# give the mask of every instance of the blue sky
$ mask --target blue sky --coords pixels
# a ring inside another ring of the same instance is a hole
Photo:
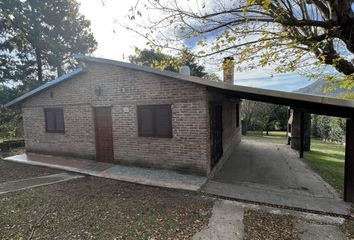
[[[312,83],[314,81],[295,73],[276,74],[273,76],[266,73],[268,71],[264,70],[263,77],[261,74],[262,70],[259,70],[260,73],[255,75],[251,72],[247,72],[241,73],[235,72],[235,84],[238,85],[254,87],[268,89],[285,91],[290,92],[304,87]]]
[[[79,0],[81,4],[80,10],[91,22],[91,28],[98,43],[98,48],[93,54],[94,56],[123,61],[128,61],[128,56],[134,54],[135,47],[142,48],[146,48],[146,40],[135,33],[129,31],[122,26],[129,21],[127,17],[129,10],[135,2],[127,1],[106,0],[104,6],[101,0]],[[265,69],[257,69],[250,72],[235,72],[235,84],[271,89],[290,91],[296,90],[311,83],[309,80],[297,74],[292,73],[276,75],[272,78],[269,70]],[[220,68],[221,63],[211,63],[206,61],[205,65],[207,70],[221,75]],[[186,45],[192,48],[199,39],[190,39]],[[210,34],[203,37],[210,38]]]

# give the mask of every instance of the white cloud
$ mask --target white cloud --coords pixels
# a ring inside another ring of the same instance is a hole
[[[128,61],[128,56],[134,53],[134,47],[145,48],[146,39],[133,32],[128,30],[122,26],[129,24],[128,14],[130,9],[137,1],[105,0],[78,0],[81,4],[80,10],[91,22],[91,28],[98,43],[98,48],[93,54],[94,56],[118,60]],[[235,72],[235,80],[236,84],[265,88],[280,89],[287,91],[291,91],[308,84],[310,82],[296,75],[284,75],[271,78],[272,69],[256,69],[248,72]],[[208,72],[216,72],[221,78],[221,60],[223,56],[228,54],[223,54],[222,56],[205,58],[200,60],[200,63],[203,64]],[[206,3],[206,9],[208,9],[216,7],[214,2],[208,0]],[[195,51],[199,51],[199,46],[193,46]],[[206,41],[210,44],[212,38],[207,38]],[[138,4],[143,5],[144,0],[141,0]]]
[[[118,60],[123,60],[127,61],[127,57],[132,54],[134,54],[134,47],[136,46],[142,48],[144,47],[146,41],[135,33],[129,31],[119,24],[127,23],[128,19],[129,10],[135,2],[133,1],[107,0],[78,0],[81,4],[80,11],[83,14],[91,21],[91,28],[98,43],[97,49],[94,53],[94,56]]]

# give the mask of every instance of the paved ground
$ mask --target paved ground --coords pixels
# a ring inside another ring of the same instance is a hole
[[[196,191],[200,189],[202,185],[206,182],[207,178],[198,176],[181,174],[173,171],[142,168],[138,167],[133,167],[114,164],[102,163],[94,161],[73,159],[46,155],[34,154],[22,154],[5,158],[5,160],[25,164],[49,167],[93,176],[113,179],[147,185],[171,188]]]
[[[248,239],[246,240],[265,239],[288,239],[311,240],[315,239],[332,240],[346,240],[344,233],[340,229],[340,225],[344,223],[344,218],[333,217],[279,209],[251,204],[242,203],[234,201],[224,200],[220,200],[215,202],[209,222],[208,226],[193,236],[192,240],[218,240],[222,239],[229,240],[235,240]],[[245,222],[245,212],[250,210],[257,213],[257,217],[251,220],[252,224],[244,226]],[[291,224],[286,227],[284,221],[288,218]],[[266,216],[266,222],[262,222],[261,216]],[[271,231],[274,224],[276,224],[276,231]],[[282,222],[277,223],[277,218],[284,222]]]
[[[302,160],[298,158],[297,153],[285,145],[261,143],[252,141],[243,141],[235,150],[231,157],[214,177],[214,178],[205,185],[204,191],[213,194],[233,198],[273,204],[331,213],[344,214],[349,214],[350,209],[350,205],[341,200],[335,190],[305,164]]]
[[[214,205],[211,218],[209,219],[209,223],[207,227],[195,235],[193,236],[192,240],[239,240],[243,239],[244,226],[243,228],[243,217],[244,207],[235,202],[229,201],[217,201]]]
[[[62,182],[80,178],[85,177],[82,175],[66,173],[59,173],[57,174],[49,175],[24,179],[0,183],[0,194],[3,194],[31,188],[48,185]]]

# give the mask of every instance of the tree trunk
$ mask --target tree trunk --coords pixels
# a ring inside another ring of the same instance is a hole
[[[35,48],[35,52],[37,65],[37,75],[39,83],[42,83],[43,81],[43,70],[42,59],[41,50],[39,48]]]

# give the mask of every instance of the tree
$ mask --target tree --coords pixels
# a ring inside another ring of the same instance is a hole
[[[204,79],[211,81],[222,81],[219,76],[215,73],[207,73],[207,74],[203,76],[203,80]]]
[[[279,105],[271,104],[260,102],[245,100],[242,102],[241,113],[241,118],[243,119],[244,125],[248,130],[262,131],[266,131],[267,136],[269,133],[269,131],[276,130],[285,130],[287,125],[287,107]]]
[[[75,63],[72,57],[73,53],[90,53],[95,49],[97,44],[90,29],[90,22],[83,17],[79,12],[79,4],[74,0],[50,0],[46,1],[38,0],[2,0],[0,3],[0,138],[21,137],[21,124],[22,118],[18,109],[6,109],[1,107],[1,105],[31,89],[51,79],[55,74],[60,75],[74,66]]]
[[[141,50],[137,49],[137,54],[129,56],[129,61],[136,64],[141,65],[152,67],[159,68],[171,71],[178,72],[180,67],[184,65],[188,66],[191,71],[191,75],[194,76],[202,77],[206,75],[204,66],[199,65],[196,61],[196,59],[188,50],[184,49],[176,56],[172,56],[167,54],[162,53],[153,49],[147,49]]]
[[[220,55],[233,55],[237,63],[248,63],[243,65],[249,69],[261,66],[276,66],[274,70],[278,72],[285,72],[307,67],[312,64],[319,66],[331,66],[338,71],[331,74],[324,72],[328,80],[337,81],[340,76],[340,86],[350,88],[354,86],[354,62],[350,60],[354,53],[354,13],[352,7],[352,0],[331,1],[321,0],[274,0],[212,1],[208,2],[198,1],[194,6],[190,1],[185,2],[174,0],[149,0],[144,4],[138,4],[131,9],[130,19],[137,21],[138,17],[144,15],[144,8],[149,10],[150,21],[146,24],[138,23],[134,30],[146,38],[150,46],[158,48],[179,48],[179,43],[183,41],[196,42],[198,49],[195,55],[201,57],[216,57]]]
[[[318,115],[313,114],[312,117],[311,121],[312,123],[312,127],[311,132],[313,136],[318,138],[324,141],[329,141],[341,143],[345,143],[346,121],[346,119],[341,118],[333,117]]]
[[[83,17],[79,12],[79,4],[74,0],[51,0],[47,1],[37,0],[4,0],[0,2],[0,47],[1,57],[0,80],[3,82],[10,80],[15,81],[20,81],[28,77],[33,80],[33,76],[37,81],[37,85],[47,81],[55,70],[59,76],[74,65],[72,55],[75,53],[90,53],[95,49],[97,44],[90,29],[90,22]]]
[[[163,69],[171,71],[176,71],[175,66],[173,66],[172,61],[171,62],[172,57],[166,54],[164,54],[160,52],[153,49],[144,49],[140,51],[139,49],[136,49],[136,55],[131,55],[128,57],[130,62],[135,64],[140,65],[151,67],[158,67],[163,64]]]

